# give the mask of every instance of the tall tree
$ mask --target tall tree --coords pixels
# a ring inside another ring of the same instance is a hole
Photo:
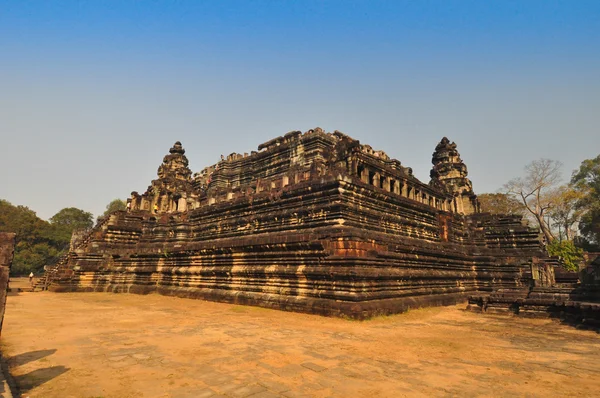
[[[518,200],[504,193],[485,193],[477,195],[482,211],[497,214],[505,214],[524,215],[526,210],[523,204]]]
[[[577,206],[581,213],[581,218],[579,224],[579,229],[581,233],[591,244],[596,246],[595,249],[600,249],[600,155],[595,158],[584,160],[579,169],[574,172],[571,181],[575,189],[580,192],[581,197],[577,202]]]
[[[53,264],[68,247],[70,234],[65,232],[65,227],[53,225],[37,217],[35,212],[24,206],[14,206],[8,201],[0,200],[0,231],[16,233],[15,255],[11,272],[18,275],[41,272],[44,265]]]
[[[574,189],[572,185],[568,184],[559,187],[549,194],[549,198],[551,206],[547,213],[548,216],[552,222],[549,226],[557,228],[556,235],[560,241],[566,240],[571,241],[574,239],[576,232],[575,226],[579,221],[581,213],[577,205],[583,196],[581,191]]]
[[[49,219],[50,223],[57,226],[65,227],[71,230],[80,229],[87,229],[93,227],[93,217],[92,213],[83,211],[83,210],[72,207],[68,208],[65,208],[61,210]]]
[[[551,242],[555,239],[546,216],[548,211],[552,205],[552,201],[550,195],[559,182],[561,177],[560,171],[562,164],[558,161],[547,159],[539,159],[528,164],[525,168],[525,176],[511,180],[503,186],[507,194],[515,198],[521,202],[537,223],[547,243]]]
[[[64,208],[49,219],[51,225],[55,230],[54,234],[61,237],[59,238],[63,241],[69,242],[74,231],[77,230],[88,229],[93,226],[93,217],[92,213],[72,207],[68,208]]]
[[[126,210],[126,202],[120,199],[114,199],[106,206],[106,210],[105,211],[102,215],[98,217],[98,221],[105,218],[115,211]]]

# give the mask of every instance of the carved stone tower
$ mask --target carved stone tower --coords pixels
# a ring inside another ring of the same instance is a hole
[[[473,191],[471,182],[467,177],[467,167],[463,162],[456,148],[456,144],[444,137],[437,145],[432,156],[433,167],[430,173],[431,180],[430,185],[449,193],[451,193],[454,197],[453,201],[454,211],[463,214],[470,214],[480,212],[479,204],[477,197]]]
[[[194,191],[192,184],[192,173],[188,166],[188,160],[181,144],[178,140],[164,158],[162,163],[159,167],[157,173],[159,178],[153,181],[144,194],[140,196],[137,192],[132,192],[131,203],[132,210],[146,210],[159,213],[185,211],[190,208],[195,208],[198,202],[198,198]]]
[[[185,155],[185,151],[178,140],[169,151],[170,153],[163,158],[163,162],[159,167],[157,172],[159,179],[173,181],[178,180],[190,182],[192,173],[188,166],[188,160]]]

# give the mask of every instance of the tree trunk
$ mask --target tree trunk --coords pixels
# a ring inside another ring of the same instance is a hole
[[[552,234],[543,217],[536,214],[535,216],[537,220],[540,227],[541,231],[545,238],[547,244],[551,243],[555,238]]]

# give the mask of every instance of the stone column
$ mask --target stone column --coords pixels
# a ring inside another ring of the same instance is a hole
[[[380,182],[381,178],[382,178],[380,174],[376,172],[374,175],[373,180],[373,186],[377,187],[378,189],[380,186]]]
[[[12,263],[14,250],[15,238],[15,233],[10,233],[0,232],[0,335],[1,333],[6,303],[6,299],[9,285],[9,274]]]
[[[369,183],[369,172],[367,168],[365,166],[362,171],[360,175],[360,180],[364,183]]]
[[[178,211],[183,212],[187,211],[187,201],[185,197],[181,197],[178,202]]]
[[[408,197],[408,186],[406,182],[402,181],[401,184],[401,190],[400,192],[401,196],[406,197]]]
[[[389,192],[391,191],[390,186],[390,178],[386,176],[387,177],[380,177],[383,178],[383,189]]]

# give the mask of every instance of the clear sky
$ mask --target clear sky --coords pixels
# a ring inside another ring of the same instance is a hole
[[[263,142],[287,132],[320,126],[327,131],[339,130],[413,167],[416,177],[427,182],[434,147],[444,135],[456,142],[477,193],[495,192],[508,180],[521,174],[524,164],[542,157],[563,161],[565,180],[582,161],[600,154],[600,1],[447,1],[199,1],[8,1],[0,0],[0,198],[30,207],[45,219],[65,207],[77,207],[98,215],[113,198],[127,198],[132,190],[144,192],[173,141],[182,141],[194,172],[219,160],[221,154],[250,152]]]

